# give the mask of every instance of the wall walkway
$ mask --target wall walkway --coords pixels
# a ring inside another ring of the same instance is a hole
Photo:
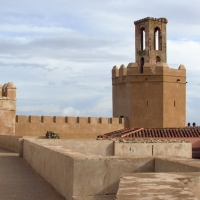
[[[18,157],[18,154],[2,148],[0,148],[0,175],[1,179],[0,184],[1,192],[0,199],[3,200],[14,200],[18,199],[23,200],[21,199],[36,200],[42,200],[46,199],[51,200],[64,200],[64,198],[49,184],[38,174],[28,165],[22,157]]]

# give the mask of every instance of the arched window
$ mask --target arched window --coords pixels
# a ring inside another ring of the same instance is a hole
[[[140,36],[141,42],[140,40],[141,44],[141,50],[145,50],[145,30],[146,29],[142,28],[140,30]]]
[[[143,73],[144,59],[145,58],[141,57],[140,62],[140,66],[139,73]]]
[[[159,62],[161,62],[161,60],[159,56],[157,56],[156,59],[156,63]]]
[[[157,50],[162,50],[162,40],[161,31],[159,27],[156,27],[154,30],[154,49]]]

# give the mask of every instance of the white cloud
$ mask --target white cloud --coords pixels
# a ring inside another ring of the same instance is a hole
[[[66,116],[81,116],[81,111],[73,108],[73,107],[70,106],[70,107],[65,108],[63,111],[63,115]]]
[[[26,113],[30,113],[27,115],[38,115],[39,112],[41,116],[50,115],[54,116],[51,114],[56,113],[60,113],[61,111],[59,107],[55,105],[51,105],[42,103],[40,104],[23,106],[19,106],[20,111]]]

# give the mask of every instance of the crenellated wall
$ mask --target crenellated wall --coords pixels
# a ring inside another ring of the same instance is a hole
[[[121,118],[108,118],[86,117],[74,117],[52,116],[32,116],[16,115],[16,89],[15,85],[11,82],[2,85],[4,86],[0,85],[0,135],[30,136],[45,136],[47,131],[53,131],[59,134],[61,138],[70,139],[87,139],[96,138],[98,135],[124,128],[125,124],[127,124],[127,119]]]
[[[124,128],[125,124],[127,123],[127,119],[123,118],[108,118],[86,117],[78,117],[48,116],[32,116],[16,115],[15,132],[15,136],[45,136],[46,131],[53,131],[59,134],[62,139],[87,139],[96,138],[100,134],[102,134]]]
[[[11,82],[9,82],[3,85],[0,85],[0,134],[3,135],[14,135],[15,133],[15,124],[16,106],[16,89],[15,85]]]

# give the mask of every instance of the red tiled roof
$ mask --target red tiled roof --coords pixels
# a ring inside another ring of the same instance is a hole
[[[130,128],[126,128],[112,132],[107,133],[103,135],[100,135],[96,138],[100,139],[119,138],[188,138],[186,137],[191,138],[200,137],[200,127],[186,127],[184,128]]]

